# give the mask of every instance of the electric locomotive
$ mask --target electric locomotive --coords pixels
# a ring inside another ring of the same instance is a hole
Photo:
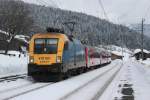
[[[29,43],[29,58],[28,71],[28,75],[32,77],[36,80],[38,80],[43,79],[41,80],[52,78],[58,80],[58,81],[64,79],[62,78],[69,77],[71,73],[75,74],[85,71],[86,68],[85,47],[80,41],[76,39],[71,36],[68,36],[64,34],[58,30],[52,30],[47,33],[41,33],[33,35],[33,36],[30,42]]]

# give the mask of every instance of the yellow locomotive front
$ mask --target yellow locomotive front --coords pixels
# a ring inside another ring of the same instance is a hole
[[[44,34],[35,34],[32,38],[29,44],[29,58],[28,71],[28,75],[31,76],[39,75],[40,73],[53,72],[59,72],[61,67],[60,67],[62,63],[62,59],[64,44],[66,40],[67,42],[67,38],[64,34],[58,33],[48,33]]]

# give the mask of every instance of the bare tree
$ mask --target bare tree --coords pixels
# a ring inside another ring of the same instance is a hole
[[[7,32],[8,36],[7,41],[8,46],[7,44],[5,52],[7,55],[7,51],[8,53],[10,43],[14,40],[15,36],[19,34],[25,34],[29,32],[33,24],[33,21],[31,17],[30,18],[30,13],[26,4],[25,5],[22,1],[16,0],[0,0],[0,29],[6,32]]]

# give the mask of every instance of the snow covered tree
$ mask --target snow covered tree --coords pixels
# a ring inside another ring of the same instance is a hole
[[[28,6],[23,3],[22,1],[16,0],[0,0],[0,29],[6,32],[7,32],[8,35],[7,40],[7,44],[5,52],[7,55],[7,51],[8,53],[10,43],[12,42],[16,35],[21,34],[25,34],[29,32],[33,24],[33,20],[32,19],[29,15],[30,15],[30,13],[28,9]]]

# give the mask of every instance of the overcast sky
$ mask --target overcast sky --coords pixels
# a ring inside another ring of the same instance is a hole
[[[115,23],[124,24],[129,24],[140,23],[143,16],[146,20],[146,23],[150,23],[150,0],[102,0],[104,7],[108,16],[110,20],[111,21]],[[48,5],[58,7],[62,9],[65,9],[80,12],[86,13],[88,14],[102,18],[105,18],[103,10],[102,10],[98,0],[24,0],[24,1],[36,3],[44,5]],[[146,14],[146,18],[145,16]]]

